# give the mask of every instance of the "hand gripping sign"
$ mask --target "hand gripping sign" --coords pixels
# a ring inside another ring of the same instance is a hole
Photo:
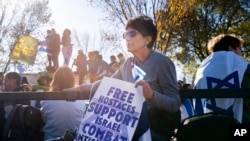
[[[85,116],[79,127],[78,132],[74,140],[77,141],[86,141],[84,140],[93,141],[130,141],[132,138],[139,120],[140,115],[142,108],[143,103],[145,100],[143,96],[142,89],[141,85],[135,89],[135,84],[112,78],[104,77],[94,96],[89,105]]]

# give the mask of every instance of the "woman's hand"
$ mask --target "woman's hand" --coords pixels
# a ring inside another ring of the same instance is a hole
[[[135,84],[135,88],[136,87],[139,85],[143,87],[143,94],[145,98],[145,99],[150,100],[152,100],[154,97],[154,93],[152,89],[148,83],[146,81],[142,80],[138,82]]]

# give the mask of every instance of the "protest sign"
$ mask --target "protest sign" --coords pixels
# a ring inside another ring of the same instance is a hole
[[[38,40],[34,38],[33,37],[28,35],[25,35],[21,37],[15,45],[13,50],[11,54],[11,59],[15,61],[18,61],[29,64],[29,65],[33,65],[35,61],[37,53],[38,44],[39,44]]]
[[[145,100],[143,95],[141,85],[135,88],[135,84],[112,78],[104,77],[95,94],[90,102],[84,118],[80,125],[77,133],[75,137],[74,141],[86,141],[84,140],[93,141],[131,141],[137,125],[138,123],[143,103]]]

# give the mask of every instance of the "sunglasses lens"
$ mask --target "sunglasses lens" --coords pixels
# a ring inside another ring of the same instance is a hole
[[[136,35],[136,31],[130,31],[129,34],[130,37],[135,37]]]
[[[126,33],[123,33],[123,37],[125,40],[126,34]]]
[[[123,36],[124,40],[127,36],[131,37],[135,37],[136,35],[136,31],[129,31],[124,33],[123,32]]]

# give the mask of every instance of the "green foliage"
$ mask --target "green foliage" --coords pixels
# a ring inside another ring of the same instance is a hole
[[[231,32],[237,35],[243,39],[244,40],[243,53],[243,57],[250,62],[250,35],[249,37],[250,33],[250,21],[246,21],[241,23],[237,26],[231,28],[233,29],[230,29]]]
[[[250,0],[232,0],[228,1],[224,0],[172,0],[168,1],[156,0],[152,0],[144,1],[140,0],[136,1],[132,0],[106,0],[104,1],[100,0],[92,1],[94,0],[89,0],[90,3],[99,7],[102,8],[107,15],[106,20],[110,20],[113,27],[114,23],[124,25],[129,18],[142,14],[152,17],[157,25],[158,33],[157,41],[154,47],[154,49],[159,51],[167,55],[181,64],[183,64],[183,73],[193,75],[194,74],[199,63],[209,55],[207,48],[207,43],[212,37],[222,33],[235,34],[240,37],[245,41],[244,48],[245,52],[243,57],[249,58],[250,42],[249,30],[250,14]]]
[[[159,42],[166,42],[166,38],[161,38],[161,35],[168,35],[169,39],[168,44],[160,44],[157,49],[163,50],[164,54],[170,51],[175,51],[168,54],[170,55],[182,64],[184,64],[183,73],[187,73],[191,74],[195,73],[198,62],[199,62],[206,58],[209,54],[207,47],[207,43],[212,37],[222,33],[232,33],[243,38],[245,41],[245,51],[249,51],[249,31],[249,22],[250,16],[249,9],[245,9],[249,6],[249,1],[245,0],[224,1],[224,0],[181,0],[171,0],[169,4],[166,6],[167,11],[161,11],[157,13],[157,17],[161,17],[165,18],[165,21],[160,18],[156,20],[158,24],[158,29],[161,29],[159,35]],[[246,52],[245,52],[244,56],[247,57],[250,55]],[[191,65],[196,63],[197,65]]]

